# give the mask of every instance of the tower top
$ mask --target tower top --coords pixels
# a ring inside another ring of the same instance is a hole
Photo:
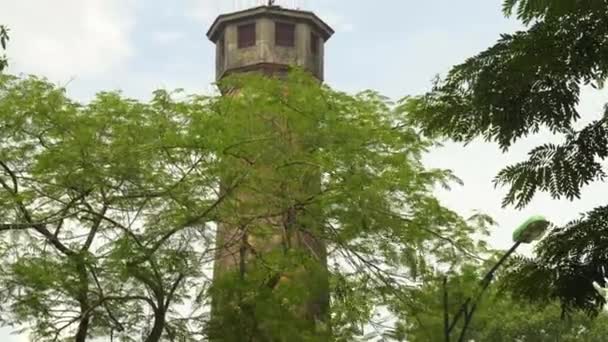
[[[325,43],[334,33],[332,28],[312,12],[286,8],[274,5],[274,1],[269,1],[267,5],[220,15],[212,24],[206,35],[216,46],[216,79],[220,79],[230,73],[256,71],[271,75],[282,74],[292,66],[299,66],[310,72],[320,80],[323,80],[324,68],[324,49]]]
[[[274,5],[274,1],[269,1],[269,5],[254,7],[249,9],[223,14],[217,17],[207,32],[207,37],[215,43],[219,39],[219,34],[227,24],[247,20],[254,19],[260,17],[273,17],[281,19],[287,19],[299,21],[314,25],[321,35],[325,42],[334,34],[334,30],[314,13],[310,11],[306,11],[293,9],[289,9],[279,6]]]

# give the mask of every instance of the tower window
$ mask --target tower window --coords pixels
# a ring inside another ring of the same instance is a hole
[[[281,46],[286,46],[291,47],[295,46],[295,25],[287,23],[275,22],[275,41],[276,45]]]
[[[310,43],[310,47],[312,54],[317,55],[319,51],[319,36],[314,33],[311,33]]]
[[[250,23],[252,24],[247,24],[238,26],[238,48],[244,48],[256,45],[256,27],[255,23]]]

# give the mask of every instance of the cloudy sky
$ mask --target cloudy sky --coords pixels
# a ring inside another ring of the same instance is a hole
[[[211,21],[220,13],[254,5],[258,1],[250,0],[0,0],[0,23],[11,27],[11,39],[8,52],[11,65],[8,72],[44,75],[54,82],[67,86],[72,97],[85,101],[101,90],[120,89],[128,96],[145,99],[157,88],[184,88],[190,92],[209,92],[214,75],[214,59],[212,46],[204,35]],[[336,33],[326,46],[326,81],[336,88],[352,92],[369,88],[377,90],[395,99],[425,91],[433,77],[494,42],[500,33],[514,31],[520,27],[516,21],[504,18],[500,12],[501,0],[284,0],[277,3],[313,10],[335,28]],[[493,245],[500,248],[509,248],[511,231],[529,215],[539,213],[560,224],[601,203],[601,194],[608,193],[608,186],[595,185],[583,191],[583,200],[573,202],[551,200],[547,195],[540,195],[525,209],[520,211],[499,206],[505,189],[493,189],[492,178],[502,166],[522,160],[530,148],[548,140],[560,140],[545,134],[521,142],[504,155],[495,145],[477,142],[465,147],[447,143],[445,147],[433,151],[427,158],[428,165],[452,169],[466,183],[440,195],[445,204],[468,216],[476,209],[493,216],[499,224],[491,238]],[[608,96],[604,93],[587,90],[580,105],[584,123],[597,117]],[[9,329],[0,330],[0,342],[24,342],[27,338],[9,334]],[[530,253],[530,247],[523,247],[522,252]]]

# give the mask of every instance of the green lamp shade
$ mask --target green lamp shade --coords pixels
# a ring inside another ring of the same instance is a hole
[[[526,243],[530,243],[533,241],[540,239],[547,229],[550,224],[543,216],[538,215],[536,216],[532,216],[516,229],[513,233],[513,239],[515,242]]]

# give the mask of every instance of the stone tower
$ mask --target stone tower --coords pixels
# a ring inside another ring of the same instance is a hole
[[[279,76],[287,72],[291,66],[297,66],[309,72],[322,82],[324,75],[324,45],[334,32],[330,27],[312,12],[288,9],[277,6],[261,6],[241,11],[220,15],[211,26],[207,34],[208,38],[216,45],[216,77],[218,81],[231,73],[258,72],[271,76]],[[221,280],[239,272],[243,278],[243,269],[254,263],[254,259],[261,254],[283,250],[286,238],[281,227],[287,221],[298,221],[293,212],[285,212],[285,217],[277,218],[272,222],[259,223],[260,227],[271,228],[271,232],[262,238],[244,234],[238,227],[228,224],[219,224],[216,241],[217,249],[214,270],[214,285],[222,284]],[[329,302],[325,244],[313,234],[299,232],[288,238],[288,245],[314,255],[324,276],[320,276],[298,271],[298,275],[290,275],[292,280],[298,277],[297,283],[315,281],[310,286],[315,288],[297,307],[297,320],[306,323],[297,329],[319,330],[319,325],[325,333],[312,332],[315,341],[324,341],[323,335],[327,333],[328,327],[327,322]],[[212,296],[212,326],[215,319],[215,331],[209,334],[213,341],[230,341],[242,339],[237,332],[229,337],[221,336],[231,329],[239,329],[233,323],[243,318],[236,318],[237,314],[222,316],[223,309],[235,307],[234,302],[239,295],[230,296],[230,293],[219,295],[217,293]],[[316,191],[321,178],[316,178],[303,187],[308,191]],[[253,339],[251,341],[284,341],[276,336],[269,336],[266,332],[266,337]],[[241,200],[248,201],[252,196],[241,192],[236,195]],[[272,287],[278,287],[285,275],[278,275]],[[262,322],[258,330],[273,324]],[[300,341],[294,337],[288,341]]]

